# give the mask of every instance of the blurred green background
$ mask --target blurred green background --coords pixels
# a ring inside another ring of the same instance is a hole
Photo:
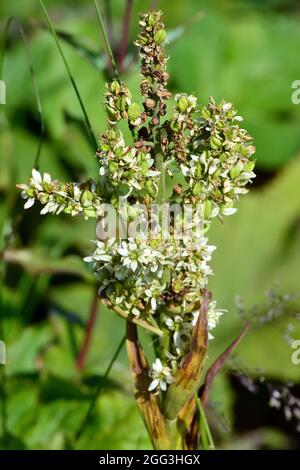
[[[1,367],[0,448],[58,449],[69,448],[94,449],[127,449],[152,448],[135,406],[124,347],[114,363],[109,378],[103,377],[111,359],[124,334],[124,322],[100,306],[85,365],[80,372],[76,366],[76,359],[82,344],[94,294],[93,278],[81,259],[93,249],[90,240],[95,239],[95,223],[67,217],[41,217],[37,207],[25,212],[14,183],[28,181],[39,143],[40,123],[27,55],[29,51],[42,106],[45,128],[39,168],[62,180],[78,181],[86,176],[97,177],[94,149],[82,123],[82,113],[52,35],[48,31],[39,2],[11,0],[0,4],[0,24],[2,32],[9,17],[16,16],[22,23],[28,43],[27,53],[16,22],[11,23],[5,48],[1,47],[3,74],[7,89],[6,105],[0,105],[0,133],[1,323],[0,338],[7,343],[7,364]],[[194,92],[203,104],[212,96],[218,101],[224,98],[234,103],[243,117],[245,126],[253,136],[257,150],[257,177],[250,194],[241,201],[238,213],[223,224],[216,222],[210,241],[218,247],[213,260],[214,275],[209,286],[220,307],[228,310],[217,329],[209,351],[209,363],[224,350],[242,328],[241,312],[252,320],[253,327],[214,384],[209,415],[219,448],[299,448],[299,421],[287,420],[283,410],[269,410],[267,390],[273,387],[290,387],[290,393],[299,393],[300,366],[292,365],[290,340],[300,338],[299,316],[300,236],[300,107],[291,103],[292,82],[300,78],[300,8],[297,0],[160,0],[157,4],[164,12],[169,38],[168,52],[171,91]],[[61,44],[96,135],[100,134],[106,127],[102,98],[109,72],[93,1],[87,0],[76,2],[47,0],[45,4],[59,34]],[[138,98],[139,71],[135,48],[132,44],[138,29],[138,12],[148,9],[152,2],[135,0],[133,4],[130,26],[130,41],[121,76]],[[112,21],[111,40],[118,58],[126,0],[113,0],[100,3]],[[257,385],[256,399],[244,393],[235,385],[236,378],[247,378]],[[76,434],[95,394],[96,387],[101,388],[94,412],[76,440]],[[144,335],[145,348],[151,349],[151,338]],[[245,410],[257,417],[256,423],[251,422]]]

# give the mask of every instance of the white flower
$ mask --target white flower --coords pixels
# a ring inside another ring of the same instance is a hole
[[[50,200],[44,207],[40,212],[41,215],[44,215],[48,213],[56,213],[54,212],[58,209],[59,205],[53,201]]]
[[[170,330],[175,332],[173,334],[173,339],[174,345],[176,349],[176,352],[179,356],[182,352],[182,334],[189,334],[189,332],[192,328],[192,325],[186,322],[183,321],[185,320],[181,317],[183,316],[176,315],[173,319],[169,317],[165,317],[165,323]]]
[[[157,392],[160,388],[162,391],[166,391],[167,387],[167,385],[173,382],[173,377],[172,377],[170,368],[162,365],[161,361],[158,357],[152,365],[152,367],[150,373],[150,377],[153,379],[150,384],[148,390],[151,391],[157,390]]]
[[[231,110],[233,105],[231,104],[233,103],[225,102],[224,102],[222,107],[223,109],[223,111],[227,112]]]
[[[146,289],[145,291],[145,295],[149,298],[150,298],[151,307],[153,311],[155,311],[157,306],[157,302],[155,297],[154,296],[152,291],[150,290],[152,289]]]
[[[227,312],[227,310],[223,309],[217,309],[216,306],[216,301],[213,301],[209,304],[207,316],[208,324],[208,328],[209,332],[214,329],[217,325],[223,313]],[[213,337],[211,333],[209,333],[209,339],[213,339]]]
[[[130,269],[134,272],[137,270],[139,264],[146,264],[147,262],[142,252],[135,242],[130,241],[127,243],[124,241],[121,246],[117,251],[121,255],[122,259],[122,264],[126,267]]]

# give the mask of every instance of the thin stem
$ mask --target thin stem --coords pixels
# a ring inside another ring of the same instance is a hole
[[[55,29],[48,14],[47,10],[42,0],[40,0],[41,7],[45,16],[48,26],[52,33],[57,47],[65,66],[68,75],[76,95],[80,105],[83,114],[87,129],[94,147],[97,149],[98,147],[97,141],[90,122],[86,109],[84,105],[79,91],[75,81],[73,77],[67,61],[59,42]]]
[[[105,28],[102,16],[97,0],[94,0],[95,5],[100,26],[104,39],[106,47],[112,66],[114,72],[115,78],[119,79],[119,73],[117,67],[112,50],[109,41]]]
[[[76,361],[77,368],[81,371],[84,369],[92,337],[93,332],[96,322],[98,307],[98,298],[99,300],[98,288],[96,287],[92,300],[89,317],[86,326],[85,335],[84,340]]]
[[[75,442],[79,439],[81,435],[89,421],[94,411],[95,406],[103,387],[103,381],[104,380],[107,379],[110,372],[124,344],[125,344],[126,336],[124,336],[121,341],[116,350],[103,376],[103,380],[102,379],[99,383],[90,403],[89,407],[81,425],[75,436]]]
[[[202,442],[203,448],[206,450],[215,450],[215,447],[210,429],[208,424],[203,405],[202,404],[196,392],[195,397],[195,399],[198,409],[200,416],[200,434]]]
[[[133,0],[127,0],[126,5],[123,23],[123,27],[120,44],[119,48],[118,61],[119,66],[121,71],[123,71],[124,67],[124,60],[125,60],[128,48],[129,36],[130,22],[132,14]]]

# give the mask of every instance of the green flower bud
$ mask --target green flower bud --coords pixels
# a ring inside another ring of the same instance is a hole
[[[126,102],[126,98],[124,95],[122,96],[121,97],[117,99],[116,104],[117,108],[122,112],[124,112],[126,108],[127,103]]]
[[[108,117],[108,119],[114,121],[118,121],[118,117],[116,111],[108,105],[106,103],[105,108],[106,106],[106,110]]]
[[[139,41],[142,46],[147,44],[148,42],[148,38],[145,36],[140,36]]]
[[[160,29],[159,32],[158,30],[154,36],[154,41],[158,44],[162,44],[166,39],[166,31],[164,29]]]
[[[81,200],[82,204],[86,206],[89,206],[93,201],[93,195],[91,191],[87,190],[85,190],[82,195]]]
[[[234,179],[241,173],[241,169],[237,167],[233,167],[230,171],[230,176],[233,180]]]
[[[119,167],[117,163],[112,161],[112,162],[109,163],[109,169],[111,173],[113,173],[118,170]]]
[[[216,150],[222,146],[222,140],[217,137],[211,137],[210,142],[211,148],[215,150]]]
[[[202,186],[200,182],[196,182],[196,184],[194,186],[192,191],[194,196],[195,196],[201,193],[202,189]]]
[[[116,138],[116,134],[114,130],[115,129],[109,129],[108,133],[107,131],[107,136],[109,140],[114,140]]]
[[[212,211],[212,202],[210,200],[206,200],[204,206],[204,217],[205,219],[209,219]]]
[[[155,15],[154,16],[151,12],[148,17],[148,24],[151,26],[155,25],[156,20]]]
[[[138,103],[133,103],[129,106],[128,111],[128,116],[130,121],[135,121],[140,116],[141,112],[141,111],[140,107]]]
[[[120,93],[121,89],[121,87],[118,81],[116,80],[115,80],[111,83],[110,87],[112,92],[116,95],[118,95]]]
[[[243,170],[247,172],[249,172],[253,171],[253,170],[255,166],[255,162],[253,161],[249,161],[251,162],[246,163]]]
[[[110,146],[107,144],[102,144],[100,148],[102,150],[100,151],[107,152],[110,150]]]
[[[176,120],[172,120],[174,121],[171,121],[170,126],[173,131],[176,132],[180,129],[179,128],[178,124]]]
[[[201,110],[201,114],[200,112],[202,118],[208,119],[211,118],[211,114],[209,110],[205,107],[204,106]]]
[[[131,219],[135,219],[137,218],[139,214],[139,210],[138,209],[131,206],[128,206],[128,215]]]
[[[96,210],[92,207],[90,206],[83,209],[84,214],[88,217],[96,217]]]
[[[183,96],[178,100],[178,106],[181,112],[184,113],[186,112],[189,106],[189,101],[187,97]]]
[[[173,283],[172,287],[174,292],[177,293],[179,293],[183,288],[184,287],[181,280],[180,279],[176,279]]]

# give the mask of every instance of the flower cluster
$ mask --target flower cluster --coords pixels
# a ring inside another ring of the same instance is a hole
[[[230,215],[235,212],[234,203],[238,200],[239,196],[248,192],[245,186],[256,176],[253,172],[255,163],[252,157],[255,151],[251,138],[247,132],[239,126],[239,122],[242,120],[231,103],[223,102],[218,106],[211,98],[209,105],[200,107],[195,117],[196,128],[193,128],[191,141],[185,161],[181,163],[181,169],[189,185],[190,190],[186,195],[188,201],[210,201],[213,214]]]
[[[190,143],[195,131],[197,124],[193,118],[193,114],[197,108],[197,98],[192,95],[188,95],[183,93],[175,95],[175,101],[176,103],[173,109],[173,113],[171,121],[168,124],[170,128],[172,138],[170,141],[170,147],[169,151],[172,156],[175,156],[175,159],[179,161],[185,161],[188,155],[189,147]]]
[[[139,104],[135,102],[132,102],[132,97],[131,93],[124,83],[114,79],[111,83],[106,85],[107,89],[105,96],[105,106],[109,124],[114,125],[122,119],[127,119],[132,127],[137,126],[141,124],[145,118],[141,112]]]
[[[82,184],[74,183],[61,183],[56,180],[52,181],[51,177],[47,172],[42,175],[35,169],[33,169],[31,178],[28,184],[20,184],[16,186],[22,190],[21,197],[26,200],[24,207],[26,209],[32,207],[37,199],[44,207],[40,210],[42,215],[49,213],[58,215],[63,212],[72,216],[82,213],[85,219],[99,217],[103,215],[102,202],[101,198],[97,195],[95,185],[86,183]]]
[[[152,116],[156,114],[164,116],[166,112],[166,104],[163,102],[171,96],[166,87],[169,76],[166,70],[166,64],[167,60],[164,49],[162,46],[166,39],[166,33],[162,19],[162,11],[145,13],[141,15],[140,23],[141,31],[135,44],[139,47],[141,62],[141,71],[142,77],[141,88],[141,92],[145,99],[144,104],[145,110],[148,115]]]
[[[209,264],[214,247],[207,244],[207,238],[197,239],[197,249],[192,248],[183,240],[157,238],[150,240],[140,237],[139,238],[123,240],[111,239],[105,242],[96,240],[96,248],[92,255],[84,260],[91,263],[94,270],[101,278],[102,285],[101,290],[105,290],[111,301],[117,304],[134,315],[149,318],[149,314],[156,315],[156,321],[160,322],[158,307],[181,312],[193,305],[199,304],[200,291],[207,286],[207,278],[212,272]],[[135,299],[134,304],[131,303],[131,299]]]
[[[193,328],[198,318],[202,292],[207,285],[208,277],[213,273],[209,265],[215,247],[207,244],[208,239],[203,237],[194,241],[191,247],[191,241],[159,238],[149,240],[145,238],[139,238],[123,240],[111,239],[106,242],[97,241],[95,250],[91,256],[86,257],[85,261],[90,263],[101,284],[101,294],[108,298],[113,306],[120,308],[131,316],[145,319],[151,324],[157,324],[164,332],[165,336],[170,338],[168,350],[162,350],[161,359],[173,374],[178,368],[183,357],[188,351]],[[216,302],[211,302],[208,311],[208,325],[209,331],[215,327],[223,311],[216,309]]]
[[[162,19],[162,12],[142,13],[140,21],[141,31],[136,42],[141,58],[141,88],[144,110],[135,102],[125,84],[116,79],[108,85],[105,100],[109,129],[101,136],[97,156],[99,163],[100,185],[90,182],[82,184],[52,181],[50,175],[33,170],[29,185],[19,185],[26,202],[24,207],[29,209],[38,199],[44,207],[41,213],[67,213],[73,215],[81,213],[86,217],[98,217],[104,221],[104,208],[102,203],[111,204],[123,215],[119,199],[126,200],[125,209],[131,221],[137,222],[142,212],[136,206],[145,206],[148,217],[152,203],[176,202],[182,207],[187,203],[191,208],[192,220],[197,222],[199,218],[204,229],[198,234],[192,221],[188,236],[176,237],[177,226],[181,227],[183,215],[170,217],[170,231],[166,238],[163,230],[155,229],[147,239],[142,233],[121,240],[121,230],[112,238],[96,241],[94,252],[84,260],[90,263],[100,287],[99,294],[110,307],[125,318],[163,332],[163,338],[159,344],[159,354],[151,368],[149,390],[156,393],[166,390],[190,349],[192,334],[203,305],[207,306],[209,339],[213,339],[212,332],[225,310],[218,309],[214,300],[206,301],[205,295],[211,270],[210,263],[214,247],[208,244],[207,231],[214,217],[233,214],[236,210],[234,206],[240,195],[247,193],[246,185],[255,177],[252,139],[239,124],[241,120],[232,104],[223,101],[219,106],[211,99],[208,106],[198,105],[196,97],[183,93],[175,95],[175,103],[169,119],[161,120],[166,113],[166,101],[171,95],[167,89],[168,74],[166,70],[167,58],[162,45],[167,38]],[[133,145],[127,145],[117,126],[121,120],[126,120],[134,141]],[[181,174],[171,196],[166,199],[166,173],[171,177]]]
[[[105,133],[101,138],[99,151],[97,153],[100,164],[100,176],[103,176],[106,184],[105,190],[106,194],[111,194],[123,196],[137,195],[141,198],[146,195],[155,196],[157,192],[157,186],[160,173],[154,166],[154,160],[150,153],[146,153],[142,150],[135,147],[126,146],[121,132],[112,128]]]

